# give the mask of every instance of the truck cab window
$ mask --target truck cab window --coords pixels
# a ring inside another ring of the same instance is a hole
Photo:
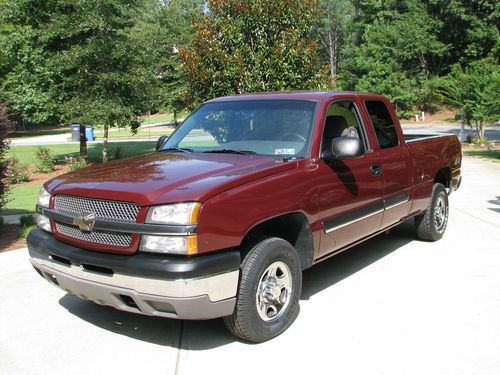
[[[365,105],[371,119],[377,138],[380,148],[383,149],[395,147],[399,145],[398,135],[394,123],[388,110],[384,102],[380,101],[365,101]]]
[[[332,140],[337,137],[355,137],[363,140],[366,149],[368,149],[363,129],[360,124],[359,117],[357,113],[356,108],[351,101],[333,102],[329,107],[327,113],[324,127],[321,151],[323,152],[330,149],[331,147]]]

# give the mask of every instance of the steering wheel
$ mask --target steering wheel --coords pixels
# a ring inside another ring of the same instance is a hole
[[[283,140],[296,141],[298,140],[300,142],[306,142],[306,138],[303,136],[297,133],[293,132],[286,132],[288,133],[284,133],[281,137]]]

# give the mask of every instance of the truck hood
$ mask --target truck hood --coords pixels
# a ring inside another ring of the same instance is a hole
[[[46,189],[53,194],[67,194],[95,198],[117,200],[133,202],[143,206],[185,201],[197,201],[202,202],[215,195],[232,188],[270,175],[280,173],[297,167],[297,162],[290,161],[286,162],[271,157],[250,155],[192,153],[155,153],[106,163],[85,168],[56,177],[45,184]]]

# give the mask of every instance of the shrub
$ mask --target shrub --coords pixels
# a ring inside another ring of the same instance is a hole
[[[35,172],[40,173],[49,173],[53,171],[54,171],[54,166],[55,162],[54,158],[50,149],[43,147],[39,147],[36,152],[36,155],[38,160],[38,164],[35,170]]]
[[[25,228],[36,225],[35,224],[35,219],[33,215],[24,215],[20,217],[20,225],[24,228]]]
[[[80,169],[85,167],[89,165],[88,164],[84,157],[75,157],[69,156],[71,157],[65,157],[65,159],[66,163],[70,164],[68,168],[72,171]]]
[[[123,148],[121,147],[116,147],[111,150],[112,158],[113,160],[117,160],[123,158]]]
[[[2,209],[6,202],[7,190],[8,190],[7,181],[8,167],[7,162],[4,158],[9,146],[7,137],[8,133],[11,128],[12,124],[8,118],[6,110],[4,103],[0,102],[0,209]]]
[[[36,229],[36,226],[28,226],[30,227],[25,227],[20,235],[20,237],[24,238],[28,238],[27,237],[32,230]]]
[[[7,160],[7,170],[6,179],[9,184],[16,184],[29,181],[29,173],[27,167],[19,162],[19,159],[12,157]]]
[[[34,215],[24,215],[20,217],[20,223],[22,230],[22,232],[19,237],[26,238],[30,232],[36,228],[36,225]]]

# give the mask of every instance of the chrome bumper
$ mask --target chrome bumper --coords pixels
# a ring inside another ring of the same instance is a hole
[[[62,264],[51,258],[44,259],[31,256],[30,261],[39,274],[52,284],[64,290],[81,298],[103,305],[111,306],[117,309],[145,315],[184,319],[209,319],[231,315],[235,306],[239,272],[235,270],[217,275],[192,279],[166,280],[127,275],[116,273],[109,275],[88,271],[83,266],[68,265]]]

